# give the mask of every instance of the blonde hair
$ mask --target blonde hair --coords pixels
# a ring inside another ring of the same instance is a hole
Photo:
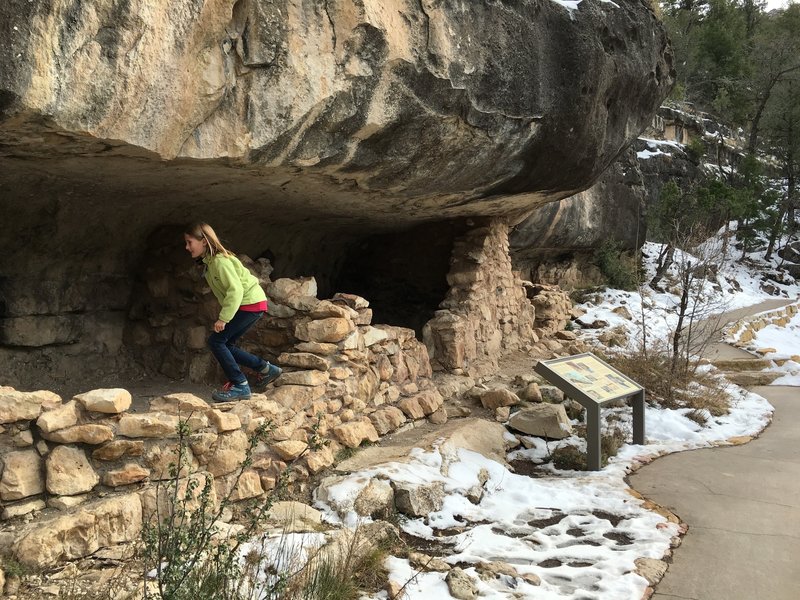
[[[208,252],[212,257],[216,254],[220,254],[224,256],[232,256],[232,253],[224,247],[214,230],[211,226],[203,222],[198,222],[188,226],[184,233],[200,241],[206,240]]]

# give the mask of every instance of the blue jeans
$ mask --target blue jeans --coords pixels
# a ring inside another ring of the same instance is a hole
[[[247,379],[238,366],[240,365],[258,372],[266,366],[266,361],[239,348],[235,344],[243,334],[247,332],[265,312],[250,312],[239,310],[221,332],[213,332],[208,339],[208,345],[212,353],[222,368],[229,381],[235,384],[246,383]]]

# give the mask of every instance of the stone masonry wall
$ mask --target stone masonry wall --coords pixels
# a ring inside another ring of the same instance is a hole
[[[496,367],[498,356],[504,351],[530,348],[538,339],[534,333],[534,307],[528,299],[523,282],[513,271],[509,255],[508,226],[504,219],[486,219],[479,222],[454,243],[451,260],[451,269],[447,276],[450,289],[434,318],[425,325],[424,338],[435,370],[445,370],[453,373],[474,375],[486,372]]]

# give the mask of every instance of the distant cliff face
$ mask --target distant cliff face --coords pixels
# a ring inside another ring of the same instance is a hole
[[[273,257],[277,276],[315,274],[324,286],[337,278],[359,240],[391,233],[479,216],[522,216],[541,204],[586,190],[648,122],[673,81],[672,56],[664,30],[646,0],[582,1],[574,11],[552,0],[474,2],[378,0],[5,0],[0,11],[0,222],[13,224],[0,239],[0,318],[81,313],[88,310],[124,311],[132,275],[141,267],[144,250],[162,227],[200,218],[211,222],[240,253]]]

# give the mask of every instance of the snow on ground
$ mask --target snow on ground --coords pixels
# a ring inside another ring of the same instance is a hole
[[[329,489],[329,504],[317,503],[333,520],[338,520],[330,505],[336,505],[350,525],[359,519],[351,508],[359,492],[375,477],[387,477],[398,483],[443,483],[446,495],[442,509],[426,517],[403,522],[402,527],[406,533],[447,546],[442,558],[451,565],[459,565],[476,580],[481,598],[498,599],[640,600],[648,584],[635,570],[636,558],[662,558],[670,547],[670,539],[678,534],[678,526],[644,507],[644,502],[630,494],[624,477],[637,465],[665,453],[706,446],[735,436],[752,435],[764,428],[771,418],[772,407],[761,397],[731,386],[732,409],[726,416],[712,417],[705,428],[685,416],[686,410],[646,409],[648,445],[625,445],[604,469],[596,472],[558,471],[548,464],[552,476],[533,478],[512,473],[507,467],[464,448],[452,456],[445,456],[437,449],[427,452],[416,448],[409,463],[390,463],[356,473]],[[418,573],[407,561],[394,557],[389,560],[390,579],[405,587],[408,600],[451,599],[443,572]],[[541,464],[558,444],[582,445],[583,439],[575,437],[556,442],[526,437],[532,448],[510,453],[509,460],[523,458]],[[505,576],[487,581],[480,578],[473,564],[496,561],[510,563],[520,575],[538,575],[542,585],[533,586],[521,577]],[[630,429],[630,409],[611,409],[604,415]],[[481,501],[474,505],[466,495],[481,483],[482,470],[485,480]],[[373,600],[387,598],[381,592]]]
[[[730,413],[716,418],[706,411],[707,422],[703,426],[688,417],[689,409],[646,408],[647,445],[624,445],[602,470],[595,472],[557,471],[547,459],[557,445],[567,444],[585,448],[585,441],[575,436],[556,443],[529,437],[524,440],[531,448],[510,453],[509,460],[524,458],[538,465],[547,476],[535,478],[516,474],[503,465],[463,448],[446,457],[437,447],[430,451],[415,448],[409,462],[386,464],[352,474],[328,490],[328,503],[317,503],[331,521],[353,525],[360,519],[352,508],[358,494],[375,476],[416,485],[442,482],[446,494],[442,509],[422,518],[405,521],[401,526],[408,534],[440,543],[444,548],[441,556],[448,564],[461,566],[472,578],[482,599],[640,600],[648,584],[635,570],[636,558],[662,558],[669,549],[671,539],[680,532],[677,525],[645,507],[645,503],[630,493],[624,477],[639,465],[665,453],[713,445],[738,436],[756,435],[768,424],[774,409],[764,398],[731,385],[726,388],[731,400]],[[641,334],[643,315],[649,338],[667,338],[676,318],[677,296],[669,291],[643,294],[609,290],[597,294],[594,302],[585,304],[584,322],[603,320],[611,327],[624,327],[634,342]],[[762,290],[760,277],[741,265],[720,262],[717,275],[700,292],[706,312],[720,312],[755,304],[771,296]],[[402,586],[408,600],[451,599],[444,572],[420,572],[403,559],[392,557],[387,562],[391,579]],[[511,564],[519,575],[480,579],[475,565],[496,560]],[[604,429],[610,421],[630,433],[632,417],[629,407],[604,410]],[[787,333],[777,334],[764,330],[773,347],[800,347]],[[659,245],[645,244],[647,279],[653,277]],[[800,286],[775,284],[786,297],[797,297]],[[476,486],[482,486],[483,494],[476,504],[467,498]],[[627,319],[613,311],[624,306],[633,319]],[[542,585],[530,585],[530,576],[539,576]],[[675,261],[694,260],[690,256],[678,253]],[[387,593],[382,591],[370,600],[387,599]]]
[[[779,385],[800,386],[800,361],[796,360],[800,352],[800,313],[796,313],[785,326],[771,324],[756,332],[753,339],[748,345],[747,350],[762,349],[771,349],[775,351],[760,354],[765,358],[773,361],[773,366],[767,370],[784,374],[773,382],[772,385]]]
[[[644,330],[648,344],[659,342],[665,343],[677,325],[680,296],[668,287],[665,292],[658,292],[646,286],[642,293],[610,289],[599,292],[579,307],[586,311],[586,315],[581,318],[581,322],[589,324],[597,320],[609,323],[601,330],[582,330],[581,335],[584,339],[596,338],[605,331],[616,327],[624,329],[628,340],[627,350],[637,350],[641,345]],[[668,272],[664,282],[675,276],[684,265],[695,264],[700,260],[718,265],[716,274],[708,280],[697,281],[697,292],[691,295],[699,301],[690,306],[689,311],[695,321],[710,318],[714,315],[744,307],[751,306],[775,297],[763,289],[762,273],[731,259],[729,250],[728,258],[724,258],[719,240],[709,243],[699,249],[700,256],[694,256],[679,250],[675,251],[675,262]],[[648,241],[642,248],[644,272],[643,281],[648,282],[655,276],[657,261],[662,245]],[[782,284],[770,281],[771,285],[785,298],[797,298],[800,294],[800,286],[794,283]],[[623,306],[631,318],[618,314]],[[775,268],[778,257],[767,268]],[[749,260],[757,259],[754,254]],[[733,251],[739,257],[740,251]]]

